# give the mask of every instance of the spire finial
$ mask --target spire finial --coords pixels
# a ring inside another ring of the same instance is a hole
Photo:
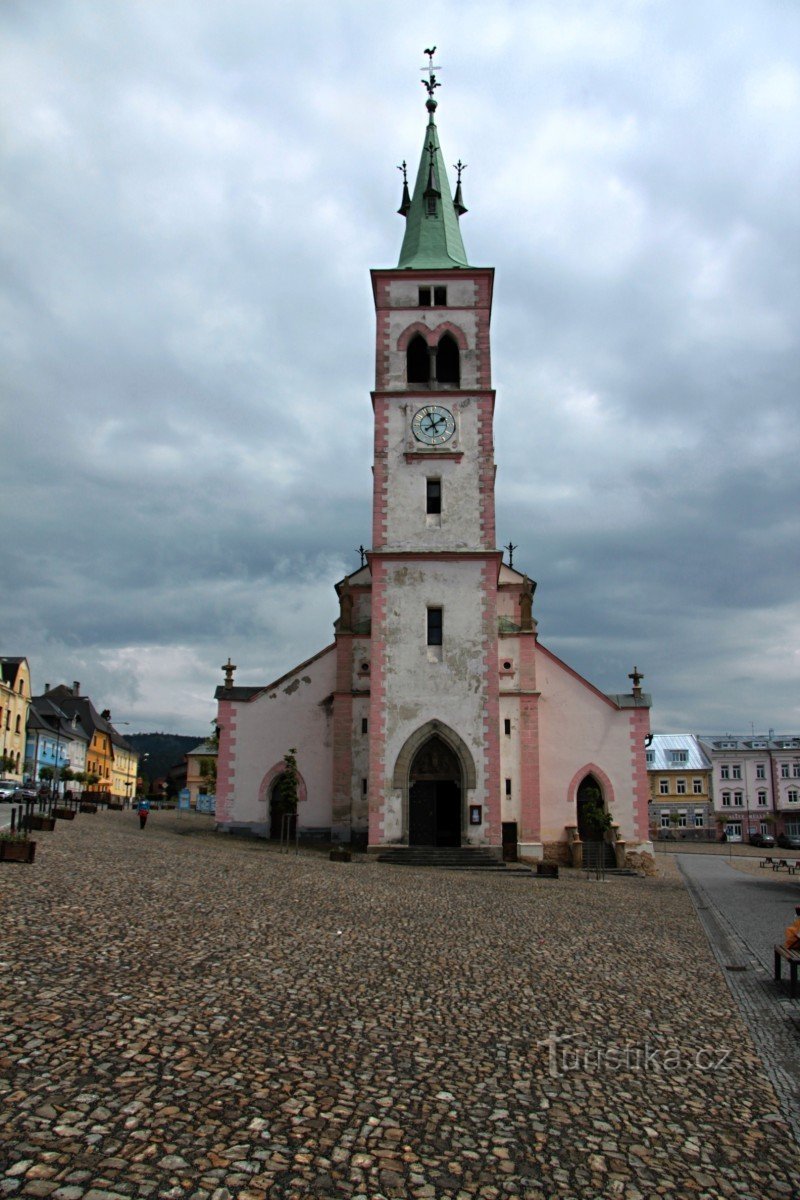
[[[427,72],[428,78],[421,81],[428,93],[428,98],[426,105],[432,122],[437,103],[434,97],[434,90],[442,85],[437,80],[433,70],[440,70],[440,66],[434,66],[433,59],[436,50],[436,46],[423,50],[428,58],[428,64],[421,69],[423,73]]]
[[[399,215],[406,217],[411,207],[411,198],[409,193],[407,177],[407,164],[405,158],[402,163],[396,168],[402,173],[403,179],[403,190],[402,194],[401,205],[398,211]]]
[[[226,664],[223,664],[221,668],[225,673],[225,679],[224,686],[227,690],[233,687],[233,675],[237,668],[233,663],[229,655]]]
[[[638,671],[638,667],[634,665],[633,672],[629,673],[628,678],[632,680],[633,686],[633,696],[641,696],[641,683],[644,677],[643,674]]]
[[[453,202],[456,213],[458,217],[465,214],[468,211],[463,202],[461,178],[462,172],[467,166],[467,164],[463,164],[460,159],[454,166],[457,172],[457,186]]]

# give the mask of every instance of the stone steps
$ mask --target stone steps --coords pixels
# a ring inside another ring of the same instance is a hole
[[[385,850],[377,856],[379,862],[395,865],[436,867],[441,869],[462,870],[505,871],[507,867],[499,848],[476,847],[408,847],[402,846]]]

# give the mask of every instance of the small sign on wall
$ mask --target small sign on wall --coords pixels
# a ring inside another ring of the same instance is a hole
[[[469,821],[470,825],[480,825],[482,822],[482,805],[469,805]]]

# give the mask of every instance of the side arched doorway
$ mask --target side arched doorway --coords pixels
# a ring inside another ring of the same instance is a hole
[[[291,805],[287,803],[282,794],[282,785],[285,773],[281,773],[272,781],[269,791],[268,800],[269,824],[268,837],[272,840],[278,840],[282,837],[283,825],[283,818],[286,813],[293,811]],[[294,830],[293,825],[290,831],[293,836]]]
[[[586,811],[587,807],[596,805],[605,809],[603,790],[598,780],[590,773],[585,776],[579,785],[577,791],[577,823],[579,836],[583,840],[593,840],[597,836],[588,826],[586,818]]]
[[[461,765],[455,751],[437,735],[432,735],[417,751],[412,760],[409,774],[408,845],[427,846],[460,846],[462,825],[462,776]]]

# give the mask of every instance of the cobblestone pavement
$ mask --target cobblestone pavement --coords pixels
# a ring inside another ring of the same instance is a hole
[[[219,1200],[276,1197],[430,1198],[579,1197],[787,1200],[797,1195],[797,1148],[679,878],[590,880],[568,872],[556,881],[394,868],[373,863],[336,864],[316,855],[283,856],[258,844],[201,833],[203,818],[155,813],[142,834],[132,813],[97,813],[41,834],[34,866],[0,865],[2,992],[0,996],[0,1195],[109,1200],[135,1196]]]

